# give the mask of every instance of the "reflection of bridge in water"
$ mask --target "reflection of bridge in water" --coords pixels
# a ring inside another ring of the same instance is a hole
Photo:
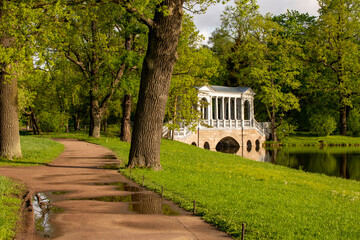
[[[232,151],[237,148],[236,154],[250,159],[259,160],[265,151],[262,147],[265,140],[268,127],[268,123],[258,123],[254,117],[254,97],[255,93],[249,87],[233,87],[211,86],[204,86],[199,88],[198,98],[206,105],[201,107],[202,119],[201,124],[198,125],[197,129],[194,133],[186,126],[180,123],[180,129],[170,133],[165,126],[163,130],[163,136],[168,136],[172,133],[175,140],[207,149],[217,150],[222,149],[232,149]]]

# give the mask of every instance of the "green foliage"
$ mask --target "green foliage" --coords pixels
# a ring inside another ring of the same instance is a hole
[[[334,117],[328,114],[315,114],[308,120],[310,121],[310,125],[311,131],[319,135],[320,136],[328,136],[333,132],[336,130],[336,121]]]
[[[57,132],[55,133],[61,132],[65,132],[69,117],[68,114],[59,112],[47,111],[43,111],[39,114],[40,124],[41,130],[47,132]]]
[[[350,111],[348,122],[348,129],[353,132],[354,135],[359,135],[360,131],[360,110],[355,108]]]
[[[290,135],[294,134],[297,127],[293,125],[287,121],[283,121],[281,125],[276,129],[277,136],[279,140],[281,140],[285,138],[285,137],[289,137]]]

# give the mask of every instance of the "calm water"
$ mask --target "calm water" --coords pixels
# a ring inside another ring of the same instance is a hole
[[[354,179],[360,181],[360,147],[325,147],[321,148],[317,147],[287,147],[273,150],[257,149],[238,149],[236,152],[227,150],[228,153],[240,155],[254,160],[268,162],[279,165],[285,166],[296,169],[300,169],[307,172],[312,172],[325,174],[330,176],[341,177],[348,179]]]

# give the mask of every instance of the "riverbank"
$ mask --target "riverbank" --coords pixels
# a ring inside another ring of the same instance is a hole
[[[276,143],[269,141],[264,144],[267,146],[275,147],[280,146],[360,146],[360,137],[348,136],[335,135],[325,136],[315,136],[310,134],[312,133],[299,133],[293,136],[287,137],[286,137],[282,140],[280,142]]]
[[[22,198],[25,192],[25,188],[22,184],[17,183],[10,179],[0,175],[0,239],[14,239],[18,225],[20,215],[20,210],[22,202]],[[64,149],[63,145],[48,139],[43,139],[30,136],[21,136],[21,141],[23,157],[24,158],[11,160],[0,159],[0,166],[10,166],[8,167],[20,166],[24,167],[29,166],[42,165],[55,159]]]

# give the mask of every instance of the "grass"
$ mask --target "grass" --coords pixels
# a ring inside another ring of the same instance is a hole
[[[162,171],[154,171],[146,169],[131,169],[131,176],[139,184],[145,176],[145,186],[160,193],[161,185],[165,189],[164,193],[165,197],[176,202],[187,210],[192,210],[194,199],[197,204],[197,214],[202,216],[205,220],[216,225],[220,228],[235,237],[240,238],[242,223],[246,223],[246,239],[357,239],[360,235],[360,228],[358,224],[360,220],[360,183],[356,181],[340,179],[319,174],[309,173],[284,167],[244,159],[238,156],[213,152],[176,142],[164,140],[161,147],[161,157]],[[90,142],[102,145],[113,150],[122,161],[122,165],[126,165],[130,145],[113,138],[103,138],[99,139],[83,138]],[[124,168],[120,170],[126,177],[130,175],[129,169]]]
[[[8,160],[0,157],[0,166],[11,166],[15,167],[24,166],[29,166],[42,165],[47,163],[55,159],[64,149],[63,145],[54,141],[47,139],[30,136],[21,136],[21,144],[23,157],[18,159]]]
[[[14,182],[10,179],[2,176],[0,176],[0,239],[13,239],[15,236],[16,226],[19,219],[19,212],[22,200],[21,198],[24,192],[24,186]],[[21,139],[23,158],[8,160],[0,158],[0,167],[8,166],[10,167],[19,166],[29,166],[42,165],[55,159],[64,149],[63,145],[48,139],[44,139],[28,136],[22,136]]]
[[[315,136],[309,133],[299,133],[294,136],[287,137],[282,140],[281,143],[282,146],[317,146],[321,145],[334,146],[360,146],[360,137],[348,136],[335,135],[325,136]]]
[[[21,185],[12,181],[8,178],[0,176],[0,239],[13,239],[15,235],[15,227],[19,219],[19,212],[21,204],[21,197],[24,192],[24,187]]]

